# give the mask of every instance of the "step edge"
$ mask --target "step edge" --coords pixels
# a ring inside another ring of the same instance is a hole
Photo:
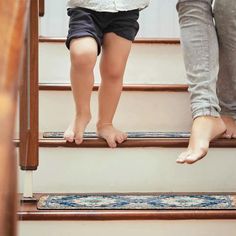
[[[126,211],[120,212],[116,211],[93,211],[87,212],[89,211],[71,212],[38,212],[40,213],[32,212],[18,212],[18,219],[21,221],[82,221],[121,221],[128,220],[126,221],[135,220],[196,220],[194,219],[211,220],[216,219],[220,220],[232,219],[236,219],[236,210],[221,210],[223,211],[215,210],[208,211],[202,210],[193,210],[195,211],[187,210],[184,211],[181,210],[177,211]]]
[[[136,38],[134,41],[135,44],[180,44],[180,39],[178,38]],[[42,43],[65,43],[66,39],[65,37],[52,37],[40,36],[39,38],[39,42]]]
[[[160,147],[179,148],[183,148],[188,146],[189,139],[183,138],[171,138],[173,139],[167,138],[149,139],[145,138],[147,139],[130,139],[123,143],[118,145],[117,148],[135,148],[156,147]],[[74,143],[67,143],[65,140],[61,139],[39,139],[39,147],[44,148],[64,147],[65,148],[108,148],[107,144],[104,140],[100,139],[85,139],[83,143],[81,145],[77,145]],[[211,142],[210,147],[217,148],[236,148],[236,140],[220,139],[218,139]],[[15,139],[14,143],[18,148],[21,142],[17,139]]]
[[[123,85],[123,91],[141,91],[161,92],[187,92],[188,90],[188,85],[184,84],[152,84],[154,85],[146,84],[127,84]],[[71,87],[70,84],[66,83],[40,83],[39,86],[39,90],[42,91],[71,91]],[[99,87],[99,85],[97,84],[93,86],[93,91],[98,91]]]

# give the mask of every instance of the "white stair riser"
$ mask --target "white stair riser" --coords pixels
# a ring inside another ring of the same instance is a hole
[[[38,170],[34,175],[34,192],[113,192],[229,192],[236,191],[236,177],[235,173],[236,159],[235,149],[224,149],[212,148],[207,157],[194,165],[181,165],[174,163],[178,155],[184,149],[180,148],[144,148],[108,149],[97,148],[93,149],[83,148],[81,149],[71,148],[40,148],[40,165]],[[22,192],[23,177],[23,173],[20,171],[20,192]]]
[[[186,83],[184,66],[183,62],[181,49],[179,45],[143,44],[134,44],[128,62],[124,81],[125,83],[138,84],[160,84],[181,84]],[[62,83],[69,82],[69,77],[70,61],[69,52],[63,43],[40,43],[40,82]],[[100,81],[99,68],[99,61],[95,68],[95,72],[96,82]]]
[[[57,221],[43,221],[34,222],[30,221],[20,222],[20,231],[19,236],[39,236],[43,235],[48,236],[50,235],[55,236],[70,236],[81,235],[92,236],[96,235],[101,236],[118,236],[122,235],[127,236],[141,236],[145,235],[152,236],[160,235],[167,236],[179,235],[184,236],[210,236],[208,235],[220,236],[224,235],[231,236],[236,236],[236,222],[233,220],[197,220],[181,220],[179,221],[114,221],[104,222],[100,221],[94,222],[76,222],[71,221],[67,222]]]
[[[190,130],[192,121],[191,116],[189,97],[188,93],[171,93],[165,92],[161,93],[155,92],[123,92],[114,120],[114,124],[120,128],[126,131],[186,131]],[[58,92],[52,91],[40,91],[39,122],[39,127],[40,131],[64,131],[67,127],[74,117],[74,102],[72,96],[72,92],[68,91],[62,91]],[[94,117],[88,126],[88,131],[95,131],[97,119],[97,112],[98,108],[97,101],[97,92],[94,92],[92,97],[91,108]]]

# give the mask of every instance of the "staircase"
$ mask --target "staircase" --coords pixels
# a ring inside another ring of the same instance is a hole
[[[222,139],[212,142],[212,147],[207,157],[193,166],[177,165],[175,161],[178,155],[188,144],[188,138],[179,138],[179,132],[189,132],[191,125],[191,117],[189,99],[184,78],[184,71],[179,44],[139,43],[134,44],[126,73],[124,90],[114,123],[125,131],[136,132],[175,132],[177,136],[164,138],[154,138],[150,136],[143,138],[131,138],[116,149],[109,149],[104,141],[96,138],[86,138],[81,146],[66,143],[57,132],[64,131],[73,116],[73,102],[68,80],[69,58],[65,46],[60,42],[40,42],[40,81],[39,104],[39,129],[40,133],[39,146],[40,166],[34,174],[34,194],[35,200],[21,203],[18,215],[20,222],[20,236],[35,235],[55,235],[63,236],[84,234],[88,235],[158,235],[226,235],[236,235],[236,210],[95,210],[41,211],[36,209],[36,202],[43,193],[131,193],[135,194],[146,193],[213,193],[234,194],[236,190],[236,177],[234,167],[236,163],[236,140],[226,140]],[[97,109],[96,100],[98,86],[94,86],[92,101],[93,117],[96,118]],[[23,172],[20,170],[19,192],[23,193]],[[94,118],[88,128],[90,132],[95,130],[95,120]],[[54,138],[44,138],[45,132],[51,132]],[[99,83],[99,77],[96,69],[96,82]]]
[[[73,117],[73,110],[74,106],[69,84],[69,54],[64,45],[64,39],[39,38],[39,127],[33,128],[32,132],[21,134],[21,142],[16,138],[15,143],[18,148],[23,140],[35,140],[23,147],[19,153],[21,168],[19,172],[19,196],[21,200],[18,212],[19,226],[19,236],[25,236],[54,235],[58,236],[87,235],[109,236],[128,235],[164,235],[203,236],[207,235],[221,236],[226,234],[230,236],[236,235],[236,209],[208,210],[201,209],[189,210],[178,209],[148,210],[37,210],[37,203],[40,197],[45,194],[70,194],[74,193],[89,194],[130,194],[134,195],[147,194],[189,194],[193,193],[209,195],[216,194],[231,195],[236,196],[236,177],[234,167],[236,163],[236,140],[219,139],[212,142],[210,151],[207,157],[194,165],[179,165],[175,163],[178,154],[188,146],[188,137],[192,122],[191,117],[189,96],[187,89],[181,50],[178,41],[174,40],[139,39],[134,43],[127,67],[122,97],[117,111],[114,123],[117,127],[130,133],[129,139],[115,149],[110,149],[104,141],[89,133],[82,145],[78,146],[73,143],[67,143],[62,139],[62,134]],[[29,125],[37,121],[37,92],[31,92],[31,104],[27,101],[20,102],[25,110],[28,105],[33,107],[33,111],[18,123],[23,111],[18,111],[16,134],[28,125],[25,120],[30,120]],[[97,66],[95,69],[96,79],[91,103],[93,118],[87,129],[88,132],[94,132],[97,113],[97,92],[100,79]],[[31,170],[35,170],[33,176],[33,197],[27,198],[23,197],[31,192]],[[38,135],[37,128],[39,132],[39,165],[37,170],[37,151],[37,138],[31,133]],[[37,66],[34,59],[33,63],[35,80],[37,83]],[[43,15],[44,2],[40,0],[40,15]],[[36,36],[37,22],[32,22],[31,28],[35,29]],[[31,7],[35,7],[35,14],[38,14],[36,0]],[[32,46],[37,53],[37,43],[33,41]],[[37,15],[31,15],[35,20]],[[33,144],[33,149],[27,148]],[[27,89],[23,94],[27,95]]]

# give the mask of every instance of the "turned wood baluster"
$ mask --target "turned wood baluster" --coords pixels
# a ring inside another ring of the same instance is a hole
[[[30,9],[29,23],[28,28],[28,35],[27,35],[25,52],[26,52],[24,67],[24,79],[22,83],[20,95],[20,165],[22,170],[30,170],[28,171],[36,170],[38,166],[38,92],[38,28],[38,24],[39,4],[38,0],[31,0]]]

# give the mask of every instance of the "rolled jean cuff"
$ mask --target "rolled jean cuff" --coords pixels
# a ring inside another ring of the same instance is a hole
[[[215,108],[210,107],[208,108],[201,108],[193,111],[192,114],[193,119],[194,119],[198,118],[196,117],[205,116],[220,117],[220,113],[218,111],[217,112]]]

